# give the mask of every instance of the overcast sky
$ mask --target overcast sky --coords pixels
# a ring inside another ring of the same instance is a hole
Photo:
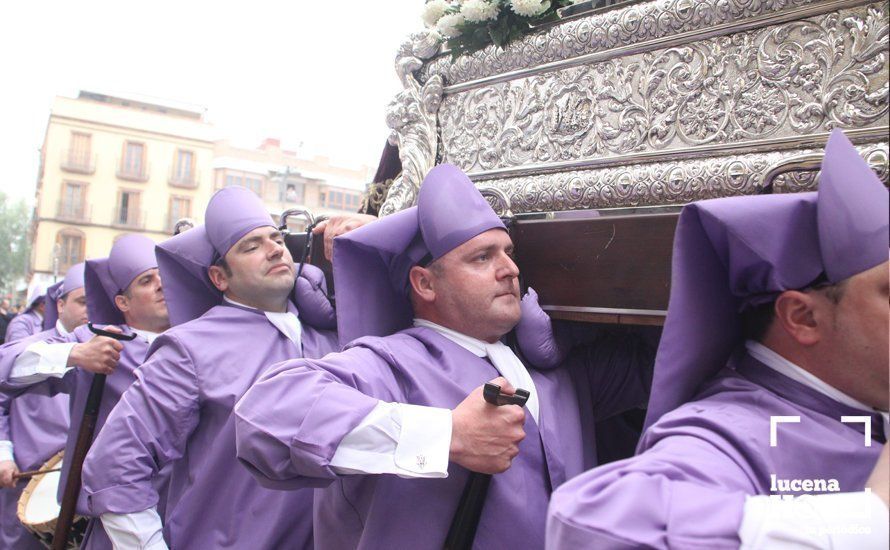
[[[384,118],[386,105],[401,88],[393,68],[394,57],[405,36],[422,28],[419,15],[424,0],[391,0],[376,2],[353,0],[318,2],[309,0],[228,2],[154,0],[150,2],[54,1],[0,2],[0,160],[2,167],[0,189],[15,196],[33,200],[39,153],[53,96],[75,96],[80,89],[140,94],[206,106],[208,119],[222,135],[240,145],[255,146],[265,137],[280,137],[285,148],[295,148],[303,141],[305,151],[324,153],[347,162],[375,167],[388,133]]]

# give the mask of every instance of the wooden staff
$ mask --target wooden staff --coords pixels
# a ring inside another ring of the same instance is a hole
[[[444,550],[468,550],[472,548],[492,477],[492,475],[475,472],[471,472],[447,535],[444,546]],[[486,383],[483,390],[483,397],[489,403],[496,406],[513,405],[524,406],[531,394],[526,390],[517,389],[513,395],[501,393],[500,386],[490,383]]]
[[[36,470],[21,472],[14,474],[12,478],[17,479],[32,477],[49,473],[61,471],[61,468],[53,468],[55,469],[40,470]]]
[[[81,479],[83,463],[91,445],[94,433],[106,380],[106,374],[94,374],[87,398],[74,449],[71,457],[64,457],[70,465],[62,498],[60,512],[53,538],[53,550],[65,550],[76,510],[77,501],[81,490]],[[136,338],[135,334],[128,335],[102,330],[89,323],[88,327],[94,334],[122,341],[130,341]]]

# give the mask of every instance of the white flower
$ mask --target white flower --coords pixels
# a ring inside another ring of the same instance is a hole
[[[457,27],[465,22],[464,16],[459,13],[454,14],[446,14],[439,19],[436,25],[436,30],[443,36],[447,38],[453,38],[460,35],[461,31]]]
[[[460,13],[470,22],[481,22],[495,19],[499,12],[498,6],[496,2],[484,0],[466,0],[462,5]]]
[[[539,0],[510,0],[512,10],[518,15],[526,17],[533,17],[539,15],[545,11],[550,7],[550,1],[548,0],[543,1]]]
[[[435,26],[439,19],[444,15],[446,10],[450,6],[446,0],[431,0],[425,4],[421,17],[426,26],[430,27]]]

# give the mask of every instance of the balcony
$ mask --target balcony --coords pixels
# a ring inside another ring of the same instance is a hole
[[[170,186],[193,189],[198,187],[200,179],[200,172],[191,171],[187,174],[179,174],[174,168],[167,179]]]
[[[140,165],[136,166],[126,165],[120,160],[118,163],[116,174],[117,178],[128,181],[144,183],[148,181],[150,171],[148,166]]]
[[[96,156],[85,155],[81,152],[74,150],[66,150],[61,153],[60,166],[63,171],[74,173],[91,175],[95,173],[96,160]]]
[[[116,206],[111,224],[116,227],[134,229],[145,229],[145,211],[136,209],[122,209]]]
[[[56,218],[63,221],[74,222],[80,222],[87,223],[91,221],[90,210],[89,205],[81,204],[73,204],[63,201],[58,201],[57,203]]]

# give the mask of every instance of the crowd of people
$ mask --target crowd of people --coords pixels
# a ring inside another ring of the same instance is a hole
[[[508,229],[460,168],[436,165],[421,185],[415,206],[379,219],[359,214],[336,217],[319,226],[333,264],[334,302],[321,269],[295,263],[282,234],[257,196],[243,187],[225,187],[212,197],[201,224],[157,244],[138,233],[120,237],[106,256],[76,265],[9,324],[0,364],[0,548],[40,548],[15,513],[27,476],[64,448],[64,457],[76,457],[97,378],[105,383],[93,417],[95,432],[84,461],[64,460],[58,495],[71,477],[80,483],[71,505],[88,521],[82,547],[127,549],[628,548],[886,548],[888,539],[890,282],[888,275],[888,191],[844,135],[835,130],[826,147],[818,192],[718,199],[689,204],[681,213],[675,237],[670,304],[664,330],[565,326],[550,321],[532,288],[523,294]],[[602,447],[625,435],[603,429],[603,422],[645,408],[645,432],[630,435],[633,456],[602,464]]]

